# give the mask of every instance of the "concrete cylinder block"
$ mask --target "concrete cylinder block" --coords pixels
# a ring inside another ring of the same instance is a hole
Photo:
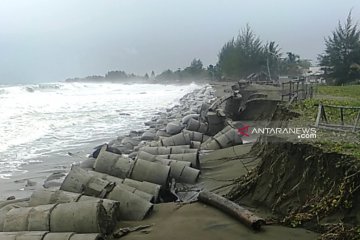
[[[159,196],[161,185],[156,184],[144,181],[139,181],[126,178],[128,179],[124,179],[124,184],[135,188],[139,190],[150,194],[154,196],[154,202],[156,202]]]
[[[138,181],[145,181],[157,184],[161,186],[165,187],[167,186],[170,172],[170,167],[168,166],[163,165],[159,163],[150,162],[145,160],[138,159],[136,161],[131,174],[130,177],[131,178]]]
[[[161,141],[162,146],[170,146],[185,145],[189,145],[191,141],[190,137],[189,135],[182,132],[180,133],[167,138],[162,138]]]
[[[95,162],[94,169],[98,172],[104,173],[121,178],[126,178],[129,174],[133,165],[133,161],[129,158],[125,158],[118,154],[116,154],[106,151],[106,146],[101,148],[100,152]]]
[[[98,232],[107,234],[113,231],[119,219],[120,213],[120,203],[115,201],[94,199],[94,201],[78,202],[44,205],[33,207],[16,208],[12,209],[6,214],[4,224],[4,231],[10,232],[25,231],[44,231],[63,232],[94,233]]]

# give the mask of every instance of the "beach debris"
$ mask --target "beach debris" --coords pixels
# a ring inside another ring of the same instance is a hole
[[[180,145],[176,146],[172,146],[168,147],[164,146],[158,147],[145,146],[140,148],[138,152],[142,151],[155,155],[177,154],[185,153],[196,152],[199,150],[195,149],[190,149],[190,145]]]
[[[127,178],[125,180],[124,178],[123,184],[124,184],[137,189],[144,192],[151,194],[153,197],[154,195],[154,202],[156,203],[159,197],[161,186],[157,184],[152,183],[145,181],[139,181]]]
[[[203,102],[200,107],[199,114],[199,119],[204,122],[205,122],[207,113],[208,113],[210,105],[205,102]]]
[[[106,147],[103,146],[100,150],[100,151],[96,159],[94,166],[95,171],[104,173],[121,178],[124,178],[128,177],[133,166],[134,162],[130,159],[126,158],[121,155],[109,152]]]
[[[141,140],[145,140],[149,141],[150,140],[154,140],[156,137],[156,132],[153,130],[150,130],[146,131],[142,134],[141,139]]]
[[[134,161],[128,158],[125,158],[119,155],[108,152],[103,148],[102,148],[96,161],[94,167],[95,171],[105,173],[116,177],[123,178],[131,178],[135,180],[141,181],[145,181],[157,184],[166,187],[167,185],[170,171],[170,167],[159,163],[145,161],[140,159]]]
[[[37,185],[37,182],[27,179],[26,182],[25,187],[32,187]]]
[[[201,149],[209,150],[213,150],[225,148],[241,144],[243,143],[242,139],[242,135],[239,134],[237,129],[232,127],[233,126],[227,126],[219,132],[214,136],[205,141],[201,146]]]
[[[170,167],[159,163],[151,162],[140,159],[136,159],[134,166],[130,175],[129,178],[139,181],[145,181],[157,184],[165,188],[166,188],[168,183],[170,172]]]
[[[143,151],[139,151],[137,157],[137,159],[141,159],[150,161],[155,162],[159,162],[166,165],[170,166],[173,164],[171,163],[180,162],[187,162],[191,164],[182,163],[190,167],[191,166],[195,168],[199,168],[199,155],[198,151],[194,152],[178,154],[174,154],[154,155]]]
[[[167,138],[163,138],[160,140],[160,144],[163,146],[169,146],[186,145],[190,145],[191,141],[190,135],[183,132],[180,133]]]
[[[80,162],[79,167],[83,168],[84,169],[93,169],[95,162],[95,158],[90,157],[86,159],[84,159],[84,160]]]
[[[63,172],[54,172],[49,176],[47,177],[45,181],[48,181],[60,179],[64,177],[65,176],[67,175]]]
[[[56,233],[40,231],[36,231],[38,232],[0,232],[0,239],[3,240],[12,240],[16,239],[23,240],[105,240],[104,236],[101,234],[95,233],[91,234],[87,234],[65,233]]]
[[[113,236],[115,238],[120,238],[132,232],[140,231],[145,233],[148,234],[151,230],[152,229],[148,229],[154,225],[142,225],[134,227],[129,227],[121,228],[114,233]],[[144,231],[145,230],[147,231]]]
[[[56,188],[60,187],[63,181],[63,179],[58,179],[60,180],[55,180],[44,182],[43,186],[42,184],[43,188],[49,189]]]
[[[139,144],[141,140],[140,141],[140,137],[131,137],[127,136],[125,137],[121,140],[121,144],[127,147],[132,149]]]
[[[103,144],[102,144],[94,148],[95,150],[90,156],[90,157],[97,158],[99,153],[100,153],[100,151],[104,146],[106,150],[106,151],[121,155],[123,153],[118,149],[114,147],[108,145],[110,144],[105,144],[107,143]]]
[[[158,131],[157,129],[156,136],[157,138],[162,137],[170,137],[171,135],[166,132],[166,129],[159,129]]]
[[[206,134],[209,128],[208,124],[206,123],[201,122],[193,118],[191,118],[187,123],[186,128],[187,130],[192,131],[203,133]]]
[[[44,182],[42,186],[45,188],[53,188],[61,186],[62,183],[66,175],[64,172],[54,172],[48,177],[47,178]]]
[[[232,96],[226,100],[225,105],[224,111],[227,117],[233,120],[235,120],[239,119],[240,115],[240,109],[242,105],[243,101],[244,103],[242,95],[237,92],[239,91],[235,91]]]
[[[98,177],[74,165],[65,179],[60,189],[65,191],[82,194],[89,196],[109,199],[120,202],[121,206],[120,207],[121,219],[126,220],[141,220],[152,211],[153,206],[150,202],[155,197],[153,196],[124,184],[115,183]]]
[[[166,133],[171,134],[169,135],[174,135],[180,133],[181,131],[184,127],[184,125],[179,122],[174,122],[176,121],[172,122],[171,122],[166,125]]]
[[[52,204],[56,203],[77,201],[81,197],[82,193],[76,193],[59,190],[40,189],[40,190],[34,192],[30,199],[30,206],[35,206],[45,204]],[[130,179],[118,179],[118,177],[116,181],[117,186],[121,186],[122,188],[135,194],[149,202],[152,201],[156,202],[159,196],[160,186],[158,185],[146,182],[141,182]],[[108,175],[95,172],[90,172],[98,177],[108,180],[114,181],[114,177]],[[122,204],[129,204],[123,201]],[[130,203],[129,206],[133,206]],[[103,177],[106,175],[108,177]]]
[[[170,166],[176,163],[178,163],[181,165],[190,167],[191,166],[191,162],[185,161],[179,161],[172,159],[168,159],[169,155],[154,155],[147,152],[141,151],[139,151],[137,157],[137,159],[140,159],[152,162],[156,162],[167,166]]]
[[[201,143],[205,141],[211,137],[209,136],[208,136],[201,132],[192,131],[188,130],[183,130],[183,132],[190,135],[190,138],[192,141],[196,141]]]
[[[206,117],[208,124],[208,129],[207,134],[211,136],[213,136],[223,129],[225,127],[225,123],[226,117],[224,113],[220,110],[219,109],[215,111],[208,111]]]
[[[29,231],[46,231],[61,232],[94,233],[101,233],[108,234],[114,231],[116,225],[119,220],[120,214],[120,203],[115,201],[95,199],[82,202],[77,202],[57,204],[43,205],[32,207],[24,207],[11,209],[6,215],[3,226],[3,231],[6,232]]]
[[[200,170],[189,167],[193,164],[189,161],[186,161],[170,159],[171,155],[158,155],[158,156],[150,154],[146,152],[140,151],[138,155],[138,159],[142,159],[147,161],[160,163],[164,165],[170,166],[170,178],[174,178],[176,181],[184,183],[188,183],[195,184],[200,174]],[[177,154],[180,155],[182,154]]]
[[[4,207],[5,207],[12,204],[23,203],[29,201],[30,198],[18,198],[20,199],[16,199],[10,200],[0,201],[0,210]],[[1,218],[0,220],[1,222]]]
[[[187,125],[190,120],[193,119],[198,120],[200,116],[199,114],[188,114],[184,116],[181,121],[183,124]]]
[[[262,225],[266,223],[264,219],[257,216],[255,214],[248,210],[229,200],[217,194],[211,192],[205,191],[201,191],[198,196],[198,200],[202,202],[210,205],[232,216],[247,226],[253,229],[254,230],[260,230]]]
[[[190,145],[192,149],[194,149],[198,150],[202,147],[201,146],[202,143],[198,141],[191,141],[191,144]]]

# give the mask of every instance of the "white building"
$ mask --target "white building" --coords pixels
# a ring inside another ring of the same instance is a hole
[[[311,67],[304,72],[304,74],[303,74],[306,80],[306,82],[311,83],[326,83],[324,77],[323,79],[324,71],[324,70],[320,69],[323,67],[319,66],[315,66],[317,67]]]

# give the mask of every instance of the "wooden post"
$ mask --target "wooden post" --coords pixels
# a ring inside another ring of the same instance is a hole
[[[307,94],[305,86],[304,81],[302,81],[302,92],[303,90],[302,94],[302,98],[303,100],[307,98]]]
[[[296,87],[296,94],[299,95],[299,81],[297,81],[296,84],[297,84]]]
[[[354,124],[353,131],[354,132],[356,132],[356,129],[359,122],[360,116],[360,109],[357,115],[357,117]]]
[[[284,94],[284,83],[282,83],[282,88],[281,99],[283,102]]]
[[[318,112],[315,124],[315,127],[320,127],[328,129],[341,130],[347,129],[353,132],[357,131],[360,120],[360,107],[341,106],[331,105],[324,105],[320,103],[319,105],[314,105],[319,107],[318,108]],[[332,124],[328,123],[328,120],[326,114],[325,107],[331,108],[334,109],[339,109],[340,111],[340,124]],[[357,116],[355,120],[354,125],[348,124],[345,123],[344,118],[344,110],[345,110],[348,109],[357,110]],[[321,123],[321,120],[324,120],[325,123]]]
[[[323,118],[326,124],[328,123],[325,111],[325,108],[323,104],[322,107],[322,120]]]
[[[321,119],[322,113],[322,104],[320,103],[318,107],[318,112],[315,124],[315,127],[318,127]]]
[[[344,125],[344,120],[343,109],[344,108],[340,107],[340,113],[341,121],[341,125]]]

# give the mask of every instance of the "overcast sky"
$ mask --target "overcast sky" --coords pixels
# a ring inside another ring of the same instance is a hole
[[[0,83],[39,82],[59,81],[69,77],[78,77],[90,75],[103,75],[110,70],[122,70],[142,75],[153,70],[157,73],[166,69],[184,68],[195,58],[200,58],[205,65],[216,63],[219,51],[225,42],[235,36],[248,23],[263,41],[277,41],[284,52],[292,51],[304,58],[313,59],[325,49],[323,39],[335,28],[339,20],[344,21],[350,9],[353,8],[353,16],[356,21],[360,21],[360,0],[304,0],[300,1],[278,0],[273,1],[263,0],[244,1],[240,0],[38,0],[0,0]]]

